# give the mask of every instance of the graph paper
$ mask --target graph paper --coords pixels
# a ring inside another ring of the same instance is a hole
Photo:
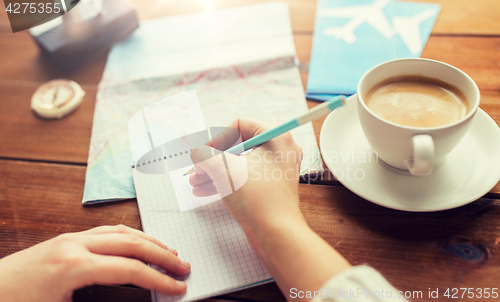
[[[170,179],[170,173],[157,175],[145,174],[132,169],[142,225],[144,232],[158,239],[167,245],[176,249],[180,258],[191,263],[192,267],[189,275],[181,277],[170,276],[187,282],[187,292],[180,296],[166,296],[152,291],[152,300],[160,302],[197,300],[272,281],[271,277],[261,262],[251,249],[241,228],[234,218],[230,215],[222,200],[216,201],[189,211],[180,212],[180,204],[177,200],[173,185]],[[185,196],[192,196],[190,191],[184,190]]]

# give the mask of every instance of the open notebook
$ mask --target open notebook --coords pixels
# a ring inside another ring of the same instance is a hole
[[[195,91],[190,90],[165,99],[148,106],[131,117],[128,125],[132,155],[136,164],[131,168],[144,232],[156,238],[179,251],[180,257],[193,265],[190,275],[180,278],[188,283],[188,290],[185,295],[174,297],[164,296],[153,292],[153,300],[158,301],[188,301],[200,299],[271,281],[271,277],[250,247],[241,228],[228,212],[219,195],[204,197],[197,197],[192,194],[192,188],[187,177],[182,175],[192,166],[190,154],[193,147],[204,143],[226,128],[206,127]],[[190,115],[180,114],[188,108]],[[217,155],[213,159],[217,160],[222,155]]]
[[[178,279],[187,281],[188,289],[186,295],[168,297],[152,291],[152,301],[191,301],[213,296],[272,281],[271,277],[258,258],[251,249],[241,228],[227,210],[222,200],[216,201],[190,211],[181,212],[177,203],[175,191],[169,173],[160,175],[140,173],[133,167],[132,172],[138,200],[143,230],[148,234],[177,249],[181,258],[192,263],[192,269],[190,275]],[[185,185],[189,186],[187,176]],[[216,200],[218,197],[209,197]]]

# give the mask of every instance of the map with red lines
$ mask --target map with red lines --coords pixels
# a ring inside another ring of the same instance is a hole
[[[129,38],[114,46],[109,55],[106,69],[99,87],[95,109],[83,202],[98,202],[136,197],[130,168],[133,162],[130,150],[127,128],[130,117],[143,108],[161,99],[195,88],[207,127],[225,126],[238,117],[252,117],[278,124],[296,117],[308,109],[297,64],[287,6],[279,1],[265,4],[256,5],[201,14],[171,17],[143,22],[138,30]],[[315,135],[311,123],[292,130],[293,137],[304,150],[304,157],[301,168],[302,174],[320,171],[322,167]],[[165,113],[165,122],[180,138],[187,131],[176,126],[175,119],[189,118],[190,110],[179,103]],[[191,24],[187,30],[179,24]]]

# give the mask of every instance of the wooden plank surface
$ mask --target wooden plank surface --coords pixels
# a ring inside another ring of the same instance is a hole
[[[86,94],[80,107],[73,113],[63,119],[57,120],[46,120],[36,117],[30,109],[31,97],[38,85],[27,83],[23,86],[19,85],[4,85],[0,84],[0,92],[2,96],[0,100],[0,157],[7,158],[29,159],[41,161],[74,163],[86,165],[89,148],[96,92],[96,87],[92,86],[85,87]]]
[[[353,264],[367,263],[379,270],[397,289],[405,291],[422,291],[426,293],[429,288],[440,288],[441,294],[447,287],[477,287],[494,286],[500,276],[499,266],[499,258],[495,256],[498,250],[498,222],[492,222],[500,213],[499,200],[481,200],[464,207],[448,211],[429,213],[411,213],[392,210],[377,206],[358,197],[341,187],[319,186],[311,186],[309,190],[301,190],[301,199],[308,202],[302,204],[302,209],[312,228],[348,259]],[[436,300],[448,301],[444,298]]]
[[[134,200],[82,208],[81,203],[97,84],[101,79],[106,57],[102,56],[76,72],[64,74],[56,70],[41,57],[35,44],[26,32],[11,34],[6,12],[0,8],[0,121],[0,228],[0,257],[4,256],[65,232],[78,231],[100,225],[121,223],[141,229],[137,205]],[[354,264],[368,263],[380,271],[400,290],[423,291],[426,295],[428,288],[439,288],[442,293],[446,287],[498,287],[500,227],[499,220],[500,200],[482,199],[457,209],[434,213],[408,213],[386,209],[361,199],[343,187],[327,172],[323,182],[329,186],[300,184],[301,208],[312,228]],[[500,126],[500,6],[496,0],[423,0],[428,2],[441,4],[441,12],[422,56],[450,63],[465,71],[477,82],[482,94],[482,107]],[[34,117],[29,108],[31,95],[42,82],[58,77],[70,78],[81,84],[87,93],[82,106],[75,112],[61,121],[46,121]],[[312,40],[316,0],[285,0],[289,7],[303,84],[307,84],[307,72]],[[222,0],[148,1],[147,5],[138,0],[133,0],[137,7],[140,18],[145,19],[265,2],[267,0]],[[150,301],[149,292],[142,289],[96,285],[75,292],[74,301]],[[273,283],[205,301],[283,301],[284,297]],[[486,196],[500,199],[500,183]],[[323,120],[313,123],[318,137]],[[310,101],[310,108],[318,104]]]
[[[433,34],[446,35],[496,35],[500,34],[500,19],[497,17],[500,16],[500,6],[497,1],[485,0],[476,0],[472,1],[464,0],[417,0],[417,2],[439,3],[441,6],[441,11],[439,15],[435,26],[432,31]]]
[[[500,34],[500,21],[498,17],[500,14],[500,6],[496,0],[477,0],[473,1],[461,0],[415,0],[419,2],[439,3],[441,6],[441,11],[438,17],[437,23],[432,32],[433,34],[478,35],[496,35]],[[147,2],[147,5],[138,0],[131,0],[138,12],[138,16],[143,20],[167,16],[214,10],[215,9],[227,8],[257,3],[267,2],[270,0],[217,0],[213,1],[197,0],[185,0],[181,1],[169,0],[152,0]],[[301,32],[312,32],[314,27],[314,21],[317,1],[313,0],[283,0],[289,7],[291,19],[294,31]],[[0,4],[0,31],[10,32],[11,30],[6,12]]]
[[[410,213],[387,209],[371,203],[358,197],[342,187],[300,184],[301,208],[308,222],[326,241],[337,249],[354,265],[367,263],[380,271],[398,289],[406,291],[422,290],[426,292],[428,287],[444,289],[448,287],[495,287],[500,276],[500,258],[495,256],[500,252],[499,240],[500,236],[500,200],[482,199],[461,208],[433,213]],[[137,205],[135,200],[85,207],[80,204],[86,168],[72,165],[51,164],[6,160],[0,160],[0,206],[0,258],[62,233],[84,230],[91,227],[106,224],[123,224],[139,229],[141,228]],[[86,288],[76,293],[80,300],[107,301],[132,301],[128,298],[148,301],[149,296],[139,289],[112,288],[100,286]],[[259,290],[248,290],[223,296],[230,299],[239,300],[276,301],[284,299],[274,284],[262,286]],[[90,296],[89,291],[98,293]]]
[[[91,125],[97,85],[101,78],[105,63],[105,56],[92,62],[76,72],[64,74],[56,70],[39,56],[37,48],[26,32],[13,34],[5,32],[0,34],[0,57],[9,59],[0,63],[0,90],[3,96],[0,100],[0,131],[0,157],[9,158],[16,158],[85,164],[87,159]],[[500,62],[500,37],[465,37],[431,36],[421,56],[443,61],[454,65],[468,73],[477,82],[482,94],[482,107],[496,122],[500,124],[500,74],[498,70]],[[31,96],[39,84],[56,77],[65,77],[77,81],[88,93],[81,108],[65,120],[48,122],[34,118],[28,108]],[[161,8],[153,9],[148,6],[138,6],[140,15],[144,18],[153,17],[159,14],[175,14],[203,10],[205,2],[196,1],[175,5],[167,0],[150,6]],[[307,70],[312,42],[312,35],[308,33],[299,33],[294,35],[297,52],[301,65],[301,73],[304,86],[307,82]],[[308,10],[303,6],[314,7],[309,1],[288,1],[291,8],[292,20],[299,19],[298,14],[308,15]],[[243,2],[215,1],[214,8],[250,3],[250,1]],[[323,119],[313,123],[318,136]],[[448,10],[449,2],[443,1],[442,15]],[[454,5],[458,7],[468,6],[467,2],[459,2]],[[495,25],[486,18],[484,22],[494,29]],[[488,7],[492,5],[476,5],[480,7]],[[310,106],[315,106],[316,102],[310,102]],[[299,25],[294,24],[294,30]],[[442,23],[438,21],[436,26]]]
[[[460,0],[416,0],[413,2],[420,2],[437,3],[441,5],[441,11],[435,26],[432,31],[433,34],[484,35],[496,35],[500,34],[500,21],[498,17],[500,14],[500,5],[494,0],[478,0],[474,1]],[[133,1],[139,9],[138,14],[141,19],[149,19],[164,16],[190,13],[257,3],[268,2],[268,0],[222,0],[214,1],[192,0],[183,0],[181,5],[178,1],[151,1],[149,6],[139,5],[140,0]],[[304,1],[300,0],[285,0],[289,7],[291,20],[294,32],[313,32],[317,1],[313,0]]]
[[[103,55],[97,59],[93,61],[74,72],[70,73],[63,73],[55,68],[41,56],[35,43],[27,31],[16,33],[0,32],[0,54],[3,59],[0,65],[0,84],[4,86],[7,85],[16,85],[23,86],[30,85],[35,87],[49,80],[61,77],[70,79],[75,81],[84,87],[91,85],[95,88],[100,81],[104,68],[107,56]]]

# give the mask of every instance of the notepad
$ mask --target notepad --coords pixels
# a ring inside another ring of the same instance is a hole
[[[234,218],[229,213],[222,200],[216,201],[204,206],[185,212],[180,211],[176,198],[175,190],[170,179],[170,173],[158,175],[141,173],[134,168],[132,172],[137,195],[142,225],[144,232],[175,248],[179,253],[180,258],[191,263],[192,267],[190,274],[180,278],[173,275],[176,279],[186,281],[188,286],[187,294],[180,296],[166,296],[152,291],[152,300],[161,302],[176,301],[189,301],[201,299],[272,281],[271,277],[248,243],[242,229]],[[207,199],[218,199],[216,195]]]
[[[169,297],[153,292],[152,296],[155,301],[186,301],[195,300],[270,281],[271,277],[250,247],[239,224],[232,218],[218,194],[206,197],[195,197],[188,177],[183,176],[188,166],[192,166],[191,155],[192,148],[207,141],[225,128],[206,127],[195,91],[190,90],[159,101],[142,109],[131,117],[128,126],[133,160],[132,173],[144,232],[177,249],[181,258],[193,264],[190,275],[180,278],[188,283],[188,291],[184,296]],[[221,155],[216,155],[212,160],[222,159]]]

